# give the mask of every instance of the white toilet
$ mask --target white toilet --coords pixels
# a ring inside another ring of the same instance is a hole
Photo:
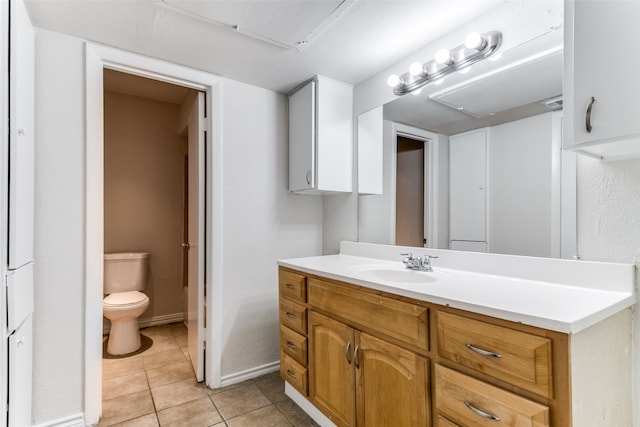
[[[107,348],[108,353],[114,355],[121,355],[137,351],[141,346],[138,318],[149,306],[149,297],[140,291],[145,290],[148,268],[149,253],[145,252],[130,253],[114,253],[104,254],[104,292],[106,296],[103,301],[103,315],[112,322]]]

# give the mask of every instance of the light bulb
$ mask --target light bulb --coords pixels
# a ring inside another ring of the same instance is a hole
[[[466,37],[465,41],[465,45],[468,49],[472,49],[481,50],[486,45],[486,41],[480,34],[476,32],[472,32]]]
[[[411,75],[416,76],[421,76],[425,74],[425,72],[422,64],[418,62],[415,62],[410,65],[409,71]]]
[[[422,92],[422,88],[418,88],[420,89],[417,89],[411,92],[412,95],[416,96],[420,94]]]
[[[387,84],[391,87],[394,88],[400,85],[401,81],[401,80],[398,75],[393,74],[389,76],[387,80]]]
[[[441,49],[436,52],[435,57],[435,61],[440,64],[447,64],[451,63],[451,56],[449,50],[445,49]]]

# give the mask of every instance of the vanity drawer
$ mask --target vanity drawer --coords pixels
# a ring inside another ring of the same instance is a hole
[[[333,284],[314,279],[308,279],[308,294],[310,306],[334,313],[347,320],[354,322],[357,326],[381,333],[423,349],[427,349],[427,308],[421,306],[375,294]]]
[[[308,396],[308,372],[307,368],[303,366],[290,357],[283,351],[281,351],[281,355],[280,370],[282,378],[288,382],[301,393],[305,396]]]
[[[302,334],[307,334],[307,310],[305,306],[296,303],[285,298],[280,298],[280,323]]]
[[[306,277],[304,275],[280,269],[279,272],[279,285],[280,295],[292,299],[305,303],[307,300]]]
[[[438,416],[437,420],[436,427],[461,427],[456,424],[446,419],[441,416]]]
[[[436,406],[439,414],[443,414],[461,425],[476,426],[497,426],[495,425],[526,427],[541,427],[550,426],[548,407],[526,399],[439,365],[436,365],[436,382],[435,386],[436,398]]]
[[[302,365],[307,366],[307,358],[308,354],[307,349],[307,337],[295,332],[287,327],[280,325],[280,346],[282,350]]]
[[[444,312],[437,312],[438,352],[440,357],[546,397],[552,398],[553,393],[551,347],[551,340],[547,338]]]

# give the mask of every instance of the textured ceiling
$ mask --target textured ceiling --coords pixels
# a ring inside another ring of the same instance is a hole
[[[376,74],[431,41],[484,13],[503,1],[496,0],[353,0],[348,2],[336,13],[321,12],[327,20],[312,19],[307,15],[320,13],[317,7],[300,8],[300,3],[311,4],[314,0],[211,1],[170,0],[172,5],[193,6],[215,3],[216,8],[208,9],[207,17],[196,17],[167,6],[166,2],[149,0],[25,0],[35,26],[203,70],[258,86],[285,93],[314,75],[319,74],[355,85]],[[301,49],[282,47],[256,37],[254,33],[271,34],[299,37],[298,29],[277,31],[282,21],[267,22],[269,16],[280,19],[292,10],[306,23],[302,32],[307,28],[317,29],[308,45]],[[247,33],[235,30],[232,21],[241,17],[253,26]],[[271,16],[259,7],[246,7],[252,3],[272,3]],[[288,9],[275,14],[278,4],[292,3]],[[332,6],[343,3],[331,1]]]

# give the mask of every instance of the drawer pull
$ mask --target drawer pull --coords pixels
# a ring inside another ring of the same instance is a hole
[[[286,317],[294,319],[295,318],[296,318],[295,314],[293,314],[289,312],[285,312]]]
[[[483,356],[498,358],[501,358],[502,356],[501,354],[484,350],[476,347],[471,344],[467,343],[464,345],[470,350],[474,352]]]
[[[286,343],[288,344],[286,344],[288,348],[292,350],[296,350],[297,348],[293,343],[289,342]]]
[[[287,370],[287,375],[295,379],[296,378],[297,378],[295,373],[293,371],[289,370]]]
[[[295,286],[291,284],[287,283],[286,285],[285,283],[285,287],[288,289],[295,289]]]
[[[351,342],[349,341],[346,346],[345,351],[345,356],[348,363],[349,364],[351,364],[350,354]]]
[[[502,419],[495,415],[487,413],[476,408],[468,401],[464,401],[465,406],[471,411],[475,414],[484,418],[496,421],[502,421],[500,420]]]

